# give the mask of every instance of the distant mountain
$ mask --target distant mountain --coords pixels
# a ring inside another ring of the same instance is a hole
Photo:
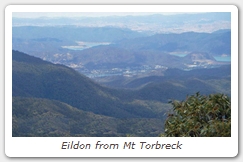
[[[119,40],[123,40],[145,36],[146,34],[130,30],[125,28],[109,27],[88,27],[66,26],[19,26],[12,28],[12,49],[24,52],[43,59],[53,62],[57,62],[65,64],[66,60],[70,60],[72,55],[77,52],[73,50],[62,48],[64,46],[78,46],[78,42],[102,42],[111,43]]]
[[[189,65],[201,65],[199,66],[206,65],[204,66],[211,65],[216,65],[217,63],[215,59],[211,54],[204,52],[192,52],[188,54],[184,57],[180,57],[168,54],[168,53],[157,51],[152,50],[152,51],[148,50],[134,51],[113,46],[100,46],[88,49],[79,52],[73,55],[73,59],[69,61],[65,61],[73,64],[79,65],[77,64],[82,64],[85,68],[90,69],[105,69],[109,70],[113,68],[120,68],[133,67],[145,65],[155,66],[156,65],[162,65],[171,68],[181,68],[181,69],[185,68]]]
[[[190,77],[198,78],[201,79],[205,80],[206,79],[221,79],[226,77],[230,77],[231,75],[231,67],[230,65],[227,65],[223,66],[215,68],[211,68],[207,69],[207,68],[200,69],[196,69],[188,71],[186,71],[178,69],[173,68],[169,69],[165,72],[165,76],[166,78],[181,79],[179,78],[184,79]]]
[[[77,41],[96,42],[111,42],[125,39],[129,39],[139,37],[145,36],[145,34],[130,30],[130,29],[114,27],[87,27],[67,26],[17,26],[19,27],[14,27],[12,28],[12,32],[13,38],[18,39],[33,40],[43,40],[43,38],[49,40],[54,38],[55,40],[62,41],[68,41],[73,42]]]
[[[154,50],[166,52],[175,52],[180,53],[197,51],[202,52],[206,52],[213,55],[220,55],[225,54],[230,55],[231,53],[231,32],[229,31],[230,32],[201,33],[189,32],[178,34],[157,34],[152,36],[139,38],[136,38],[128,40],[121,41],[116,43],[116,46],[128,50],[133,50],[131,51],[140,50]]]
[[[215,58],[211,55],[205,52],[193,52],[189,54],[188,54],[184,57],[183,58],[181,61],[185,62],[183,63],[192,64],[212,64],[216,62]]]
[[[135,51],[118,47],[113,45],[110,45],[106,46],[99,46],[84,50],[78,52],[73,54],[73,59],[65,62],[67,63],[82,64],[86,68],[100,69],[107,68],[105,69],[118,68],[132,67],[136,66],[149,65],[163,64],[165,66],[174,67],[178,67],[183,66],[183,62],[180,63],[180,59],[176,56],[170,55],[169,54],[158,51],[145,51],[147,50],[139,51]]]
[[[20,27],[13,27],[13,49],[27,53],[51,62],[65,65],[71,67],[88,76],[93,76],[91,71],[94,70],[110,71],[116,68],[122,68],[123,72],[127,67],[131,69],[137,68],[145,65],[154,67],[157,65],[171,68],[190,69],[195,62],[188,56],[184,58],[177,57],[173,54],[189,54],[195,51],[199,53],[207,53],[212,58],[209,60],[204,60],[203,64],[201,60],[197,60],[199,66],[208,68],[208,64],[211,68],[211,63],[214,63],[212,56],[231,56],[231,34],[230,30],[223,30],[211,33],[204,33],[188,32],[179,34],[173,33],[161,34],[157,34],[149,36],[145,33],[138,32],[123,28],[105,27],[87,27],[65,26],[46,26],[42,27],[38,26],[22,26]],[[79,47],[80,45],[77,41],[88,42],[101,42],[100,45],[94,46],[81,50],[72,49],[72,47]],[[106,42],[110,45],[101,44]]]
[[[158,33],[173,32],[180,33],[189,31],[206,32],[212,32],[221,29],[230,29],[231,16],[230,12],[208,12],[206,13],[191,13],[168,15],[158,14],[146,15],[134,16],[130,15],[124,16],[110,16],[90,17],[83,17],[85,16],[77,17],[56,17],[52,18],[50,17],[28,18],[19,18],[13,17],[13,26],[66,26],[70,25],[88,27],[92,26],[99,27],[111,26],[116,27],[125,27],[134,30],[145,32],[154,33]]]
[[[214,33],[224,33],[231,32],[231,30],[229,29],[221,29],[213,32]]]
[[[183,59],[190,59],[191,61],[202,60],[202,61],[205,60],[210,60],[215,61],[215,58],[207,53],[203,52],[193,52],[191,53],[186,55]]]
[[[208,13],[210,12],[206,13],[184,14],[167,15],[159,14],[145,15],[141,15],[133,16],[135,15],[119,16],[111,16],[91,17],[85,16],[79,17],[53,17],[55,18],[50,17],[28,18],[21,18],[13,17],[13,25],[16,26],[25,26],[30,24],[34,25],[38,25],[47,26],[51,24],[56,26],[65,25],[78,25],[90,23],[95,23],[99,22],[106,23],[132,23],[130,22],[137,23],[153,23],[160,24],[167,23],[165,24],[177,23],[181,24],[185,21],[190,22],[200,22],[201,24],[206,23],[217,21],[229,21],[231,20],[230,13],[224,12],[214,12]]]

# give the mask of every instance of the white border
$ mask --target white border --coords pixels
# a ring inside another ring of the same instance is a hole
[[[10,157],[235,157],[238,153],[238,10],[236,6],[232,5],[11,5],[6,7],[5,12],[5,154]],[[230,137],[196,138],[182,138],[142,137],[72,137],[37,137],[12,137],[12,12],[81,12],[79,11],[86,12],[231,12],[231,94],[232,116],[231,123],[232,132]],[[121,146],[119,150],[98,150],[94,149],[86,150],[62,150],[61,146],[64,141],[68,142],[73,141],[79,141],[82,143],[90,143],[93,147],[96,141],[102,141],[102,143],[117,143]],[[158,141],[161,143],[177,143],[178,140],[183,144],[181,150],[145,150],[139,149],[139,143],[142,142],[154,143]],[[136,142],[136,149],[126,150],[121,149],[124,143],[125,142]]]

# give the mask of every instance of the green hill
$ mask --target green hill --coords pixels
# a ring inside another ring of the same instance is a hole
[[[40,59],[17,51],[13,51],[12,63],[12,83],[13,105],[13,136],[124,136],[128,135],[133,136],[157,136],[163,132],[163,127],[167,112],[171,109],[171,105],[167,104],[169,100],[174,99],[181,100],[186,96],[200,91],[201,94],[220,93],[230,94],[230,66],[226,66],[213,69],[197,69],[190,71],[184,71],[176,69],[168,69],[164,76],[142,78],[126,83],[134,86],[141,87],[137,89],[115,89],[104,87],[96,83],[74,70],[63,65],[51,63]]]
[[[149,96],[149,100],[154,100],[162,102],[167,102],[174,99],[178,100],[182,100],[188,95],[192,95],[196,93],[196,92],[200,92],[201,94],[206,95],[217,93],[221,93],[226,94],[230,96],[231,89],[230,88],[231,83],[230,82],[230,78],[218,79],[212,79],[204,80],[196,78],[187,78],[189,79],[175,80],[169,80],[161,82],[155,83],[150,83],[137,91],[136,92],[136,97],[137,95],[140,100],[143,100]]]
[[[62,65],[53,64],[17,51],[13,51],[12,78],[13,110],[13,136],[125,136],[128,134],[132,136],[158,136],[163,130],[163,123],[165,119],[164,115],[170,107],[169,105],[164,103],[146,100],[141,101],[135,97],[133,91],[120,91],[103,87],[95,83],[91,80],[72,69]]]
[[[112,137],[121,136],[127,136],[128,134],[134,136],[158,136],[159,133],[163,132],[163,121],[159,119],[133,118],[135,119],[121,119],[99,115],[93,113],[80,110],[62,102],[52,100],[37,98],[13,97],[13,136],[35,136],[39,137],[52,136],[60,136],[64,137],[75,136],[90,136],[88,137],[97,136],[114,136]]]
[[[207,95],[214,93],[221,93],[231,95],[231,65],[219,66],[221,67],[212,68],[196,69],[187,71],[174,68],[168,69],[164,72],[163,76],[148,76],[135,78],[123,77],[124,76],[113,77],[109,80],[104,78],[102,84],[111,87],[119,87],[120,93],[122,92],[126,93],[130,89],[131,91],[124,96],[129,96],[130,98],[134,98],[141,100],[154,100],[162,102],[168,102],[168,100],[173,99],[181,100],[185,98],[185,96],[199,92],[202,94]],[[122,89],[126,88],[126,91],[122,91]]]
[[[28,56],[22,53],[13,50],[13,96],[31,97],[52,99],[67,103],[82,110],[93,112],[99,114],[106,115],[114,117],[122,118],[141,117],[154,117],[157,115],[150,110],[142,106],[134,105],[125,102],[120,100],[116,95],[117,92],[111,95],[110,90],[99,85],[95,83],[88,78],[84,76],[72,69],[62,65],[56,65],[31,56]]]

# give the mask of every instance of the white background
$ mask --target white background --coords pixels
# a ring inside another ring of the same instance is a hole
[[[5,151],[4,146],[3,144],[1,148],[1,160],[8,161],[31,161],[35,160],[40,161],[74,161],[78,160],[93,161],[112,161],[116,160],[123,161],[123,160],[130,161],[149,161],[159,161],[163,160],[180,161],[188,161],[192,160],[193,161],[197,160],[201,161],[208,160],[213,161],[211,160],[218,161],[238,161],[242,160],[241,151],[242,144],[242,140],[240,138],[239,140],[240,144],[239,149],[239,153],[237,157],[235,158],[215,158],[211,159],[205,158],[198,159],[190,158],[173,158],[169,159],[169,158],[164,159],[158,158],[154,158],[150,159],[146,158],[134,158],[130,159],[126,158],[122,158],[118,159],[118,158],[84,158],[80,159],[74,158],[71,159],[61,158],[56,159],[52,158],[49,159],[45,158],[37,159],[39,158],[20,158],[22,159],[14,158],[7,158],[5,155]],[[191,2],[193,2],[193,4],[233,4],[237,5],[239,9],[239,30],[241,26],[241,12],[240,12],[242,3],[241,5],[236,1],[226,1],[220,0],[222,1],[210,1],[204,0],[203,3],[199,2],[195,3],[194,1],[183,1],[183,5],[184,4],[192,4]],[[3,23],[2,29],[4,29],[4,9],[8,4],[47,4],[44,0],[40,2],[30,3],[33,1],[21,1],[21,3],[17,1],[13,1],[3,2],[1,0],[1,6],[2,12],[1,19],[2,25]],[[66,4],[101,4],[99,1],[91,1],[93,0],[85,1],[79,1],[69,0],[68,3],[63,2],[59,0],[60,1],[52,1],[48,0],[48,4],[61,4],[59,3]],[[2,64],[0,73],[2,80],[0,89],[4,90],[4,35],[4,30],[1,30],[1,35],[3,36],[1,40],[2,42]],[[130,4],[174,4],[174,3],[178,4],[182,4],[182,3],[177,3],[181,1],[169,0],[170,3],[166,3],[162,1],[156,1],[152,0],[148,1],[136,1],[134,0],[133,3],[130,2]],[[4,144],[4,91],[0,94],[2,95],[1,99],[2,107],[2,119],[3,123],[1,125],[1,136],[3,141],[1,142]],[[129,1],[115,1],[118,3],[111,3],[114,4],[129,4]],[[111,4],[110,3],[111,1],[102,1],[102,4]],[[241,67],[239,62],[240,69],[239,73],[240,78],[239,78],[241,81]],[[240,112],[239,116],[242,116],[242,112],[239,108],[239,112]],[[238,125],[242,127],[240,124],[242,122],[240,117],[239,119],[240,121]],[[241,98],[241,93],[239,93],[239,102]],[[239,48],[241,43],[240,41],[241,36],[239,39]],[[239,136],[240,137],[242,133],[241,132],[242,131],[240,128],[240,132]],[[242,37],[242,34],[240,30],[239,33]],[[241,103],[239,103],[239,107],[241,106]],[[238,52],[241,52],[240,48]],[[241,89],[241,86],[238,87]],[[241,56],[240,59],[242,59]]]

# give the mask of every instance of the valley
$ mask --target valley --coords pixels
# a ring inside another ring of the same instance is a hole
[[[157,136],[164,132],[164,123],[172,107],[168,102],[174,100],[184,100],[186,96],[199,92],[206,95],[216,93],[223,93],[230,96],[231,88],[230,66],[222,66],[217,68],[207,69],[198,69],[187,71],[176,69],[167,69],[162,76],[150,76],[138,78],[131,78],[127,81],[127,77],[116,78],[112,77],[108,82],[103,83],[104,87],[96,83],[91,79],[68,67],[63,65],[50,63],[37,58],[17,51],[13,51],[13,136],[114,136]]]
[[[172,109],[171,101],[177,100],[181,101],[198,92],[203,95],[222,93],[231,96],[231,28],[226,24],[230,23],[227,13],[207,13],[195,15],[186,18],[186,15],[168,16],[153,15],[149,16],[92,18],[82,19],[61,18],[55,19],[24,19],[14,18],[12,30],[12,85],[13,107],[13,136],[18,137],[32,136],[36,137],[49,136],[69,137],[73,136],[96,137],[124,137],[128,136],[141,137],[152,137],[159,136],[164,133],[164,123]],[[198,21],[199,18],[206,21]],[[163,23],[157,20],[165,21]],[[126,21],[127,25],[123,26]]]

